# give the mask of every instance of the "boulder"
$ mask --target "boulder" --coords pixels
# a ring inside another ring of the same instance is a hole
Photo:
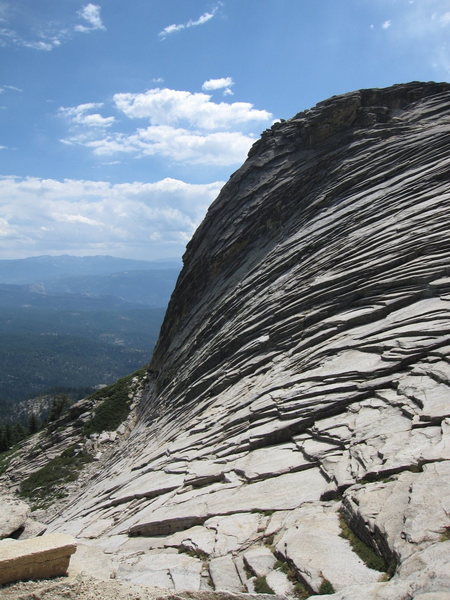
[[[3,538],[9,537],[15,532],[23,528],[28,518],[30,511],[30,507],[24,502],[12,496],[0,496],[0,539]]]
[[[14,540],[9,543],[0,544],[0,585],[26,579],[41,579],[65,575],[68,569],[71,555],[77,550],[73,538],[64,534],[52,534],[31,539],[18,541]]]

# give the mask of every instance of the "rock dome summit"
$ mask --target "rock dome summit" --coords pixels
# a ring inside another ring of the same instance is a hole
[[[285,122],[275,123],[252,148],[244,165],[231,176],[187,247],[184,262],[148,372],[146,385],[127,422],[78,492],[65,500],[48,524],[48,532],[70,533],[88,553],[102,554],[102,571],[122,581],[182,591],[272,592],[290,597],[324,594],[337,600],[448,599],[450,580],[450,84],[413,82],[382,89],[361,90],[331,98]],[[21,470],[20,456],[11,462],[2,481]]]

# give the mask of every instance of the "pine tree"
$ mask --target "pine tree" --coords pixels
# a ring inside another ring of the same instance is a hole
[[[48,417],[48,422],[51,422],[57,420],[67,408],[69,404],[67,395],[63,394],[54,397],[52,403]]]
[[[7,423],[5,427],[5,434],[4,432],[5,439],[6,449],[9,449],[13,443],[13,438],[12,427],[10,423]]]
[[[8,449],[8,445],[6,437],[6,430],[5,426],[1,425],[0,428],[0,452],[4,452]]]
[[[15,444],[22,440],[23,439],[27,436],[27,432],[25,428],[20,422],[17,422],[13,425],[12,430],[12,443]]]
[[[31,412],[28,423],[28,430],[30,434],[33,434],[40,430],[39,422],[34,412]]]

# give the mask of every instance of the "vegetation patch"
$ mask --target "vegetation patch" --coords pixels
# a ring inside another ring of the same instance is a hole
[[[273,589],[268,584],[265,576],[259,576],[254,579],[254,588],[256,593],[261,594],[273,594],[275,593]]]
[[[289,580],[292,584],[294,588],[295,596],[300,600],[304,600],[312,595],[312,592],[307,588],[303,582],[299,580],[297,573],[293,566],[287,562],[279,559],[274,563],[274,569],[277,569],[285,573]]]
[[[324,595],[331,594],[335,593],[335,590],[331,582],[326,579],[323,579],[319,589],[319,595]]]
[[[446,541],[450,540],[450,525],[444,527],[442,533],[441,531],[440,541]]]
[[[20,487],[20,495],[29,500],[34,508],[45,508],[51,504],[55,498],[60,498],[65,496],[64,485],[78,478],[79,470],[87,463],[93,461],[92,456],[82,451],[77,452],[75,446],[71,446],[65,450],[62,454],[53,459],[43,467],[22,481]]]
[[[208,554],[199,549],[189,548],[184,546],[180,546],[178,549],[179,554],[183,553],[194,558],[198,558],[204,562],[206,562],[209,558]]]
[[[339,520],[341,531],[340,536],[348,540],[353,550],[369,568],[382,572],[388,572],[388,566],[384,559],[377,554],[374,550],[363,541],[350,529],[342,515],[341,515]]]
[[[131,382],[134,377],[139,377],[141,380],[145,375],[146,369],[143,368],[128,376],[120,379],[112,385],[102,389],[89,397],[95,400],[101,400],[95,410],[92,418],[85,424],[83,432],[86,436],[93,433],[100,433],[104,431],[114,431],[126,418],[130,411],[130,400],[128,396],[130,390]]]

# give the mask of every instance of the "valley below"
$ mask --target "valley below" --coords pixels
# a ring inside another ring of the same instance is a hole
[[[102,257],[79,257],[62,256],[0,261],[0,405],[4,422],[15,417],[17,403],[34,400],[37,406],[39,397],[64,394],[70,402],[80,398],[102,385],[107,385],[145,365],[156,342],[169,298],[175,284],[179,269],[175,261],[150,262]]]

